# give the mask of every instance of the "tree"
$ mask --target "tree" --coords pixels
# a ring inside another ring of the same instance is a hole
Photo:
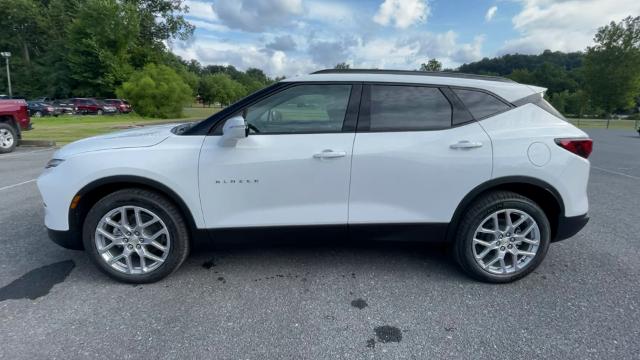
[[[616,110],[629,108],[635,105],[635,98],[640,92],[640,17],[628,17],[618,23],[612,22],[608,25],[600,28],[594,38],[596,44],[587,49],[584,66],[584,74],[588,92],[592,101],[610,115]]]
[[[578,91],[569,94],[566,99],[566,106],[565,110],[567,114],[570,114],[579,117],[581,117],[590,110],[594,111],[588,107],[590,107],[589,99],[587,93],[583,90],[576,90]]]
[[[191,89],[175,71],[168,66],[162,65],[149,64],[141,71],[133,73],[129,79],[116,92],[118,97],[128,99],[139,114],[143,116],[166,118],[177,117],[181,116],[183,107],[192,100]]]
[[[37,92],[39,87],[36,81],[41,75],[43,65],[41,61],[36,61],[46,48],[48,27],[45,20],[40,13],[40,9],[37,3],[31,0],[0,0],[0,51],[7,51],[12,53],[11,62],[11,71],[13,79],[13,95],[31,95]],[[7,84],[6,72],[0,70],[0,92],[5,93]],[[3,58],[1,63],[4,67],[4,59]]]
[[[507,77],[519,83],[526,84],[533,84],[536,82],[533,74],[527,69],[515,69]]]
[[[542,86],[547,88],[549,94],[552,94],[565,91],[574,92],[578,85],[575,80],[570,77],[568,72],[560,66],[547,62],[545,62],[535,70],[532,74],[533,79],[529,84]]]
[[[349,64],[345,62],[342,62],[335,65],[334,69],[350,69],[350,65]]]
[[[199,93],[204,103],[210,104],[214,103],[218,103],[222,105],[227,105],[237,100],[246,94],[246,89],[241,84],[234,80],[228,75],[224,73],[215,73],[217,74],[207,75],[201,78],[199,89]]]
[[[186,40],[191,37],[196,27],[189,23],[182,14],[188,12],[188,7],[183,0],[125,0],[122,2],[132,5],[137,8],[140,19],[140,37],[142,42],[153,46],[164,47],[162,41],[174,38],[178,38],[182,40]]]
[[[138,31],[138,15],[135,8],[130,5],[123,5],[115,0],[90,0],[85,2],[78,12],[78,17],[69,28],[67,59],[73,83],[72,87],[75,94],[83,96],[108,96],[112,95],[116,87],[126,80],[134,70],[129,63],[130,52],[136,41],[136,35]]]
[[[429,59],[427,63],[422,63],[420,68],[419,71],[427,71],[434,72],[441,71],[442,69],[442,63],[437,60],[438,59],[432,58],[434,59]]]

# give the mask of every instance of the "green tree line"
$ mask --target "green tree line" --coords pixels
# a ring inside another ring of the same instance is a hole
[[[609,116],[614,113],[637,113],[640,102],[640,17],[629,17],[617,22],[613,22],[600,28],[594,37],[595,45],[589,47],[583,52],[564,53],[547,50],[538,55],[509,54],[491,59],[487,58],[461,66],[458,71],[477,74],[505,76],[521,83],[536,85],[548,88],[546,96],[561,113],[577,116]]]
[[[168,117],[179,116],[183,105],[192,101],[198,93],[206,103],[227,104],[272,82],[260,69],[252,69],[242,72],[231,66],[201,66],[196,60],[186,61],[170,52],[165,44],[175,39],[187,40],[193,35],[194,27],[184,17],[187,7],[183,0],[0,0],[0,51],[13,53],[10,59],[13,95],[29,99],[43,96],[55,98],[78,97],[127,97],[141,115]],[[8,94],[6,74],[0,71],[0,93]]]

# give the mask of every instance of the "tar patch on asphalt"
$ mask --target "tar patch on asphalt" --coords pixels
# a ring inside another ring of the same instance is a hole
[[[37,268],[32,270],[0,289],[0,301],[12,299],[29,299],[33,300],[43,296],[47,295],[53,286],[64,281],[76,265],[72,260],[66,260]]]
[[[390,326],[381,326],[374,329],[375,333],[376,333],[377,341],[382,343],[395,342],[400,342],[402,339],[402,331],[398,328]]]
[[[368,306],[367,302],[363,299],[359,298],[355,300],[353,300],[350,305],[359,309],[363,309]]]
[[[215,266],[214,260],[213,258],[207,261],[202,264],[202,267],[208,270]]]

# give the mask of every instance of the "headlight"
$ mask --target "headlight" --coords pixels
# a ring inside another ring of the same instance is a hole
[[[65,161],[62,159],[52,159],[46,164],[45,169],[57,167],[59,165]]]

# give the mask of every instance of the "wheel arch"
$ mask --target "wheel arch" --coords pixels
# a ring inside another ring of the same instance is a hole
[[[535,178],[523,176],[509,176],[490,180],[478,186],[468,193],[459,204],[455,211],[447,231],[447,241],[453,242],[460,221],[466,209],[479,197],[489,192],[502,190],[516,193],[526,197],[537,203],[542,209],[548,217],[552,229],[551,240],[555,239],[557,235],[560,218],[564,213],[564,203],[560,194],[555,188],[545,181]]]
[[[21,136],[21,130],[19,125],[17,121],[13,116],[9,115],[0,115],[0,123],[5,123],[13,127],[16,133],[16,135],[19,139]]]
[[[96,180],[86,185],[79,191],[75,194],[74,199],[79,196],[79,199],[76,206],[69,211],[69,228],[74,242],[79,244],[78,250],[82,248],[82,227],[87,214],[93,205],[100,199],[107,195],[116,191],[128,188],[139,188],[154,191],[165,196],[176,205],[184,217],[188,227],[191,242],[198,231],[193,215],[183,199],[173,190],[167,186],[154,180],[138,176],[121,175],[119,176],[112,176]]]

